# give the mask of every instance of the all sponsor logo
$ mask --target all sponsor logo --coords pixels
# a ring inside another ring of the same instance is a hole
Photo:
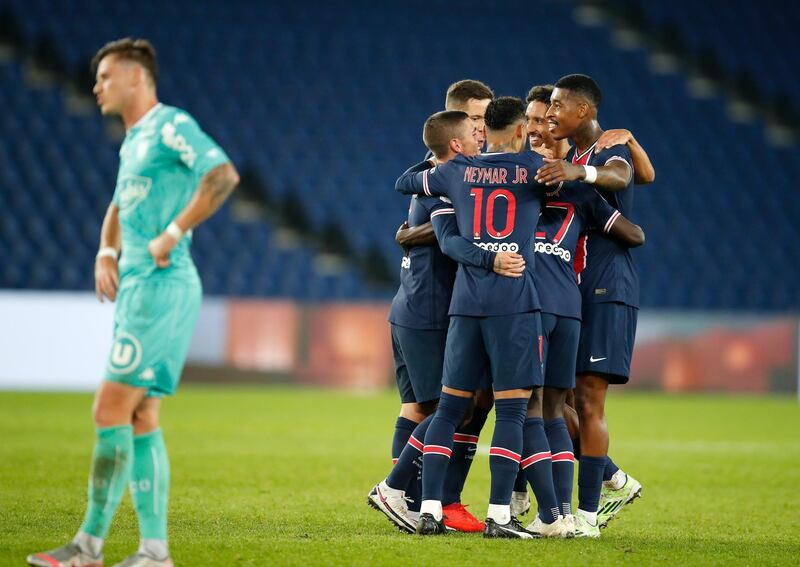
[[[547,254],[560,257],[563,261],[569,262],[573,259],[570,251],[555,244],[542,242],[536,242],[534,248],[537,253]]]
[[[493,242],[488,243],[484,242],[479,243],[477,242],[472,243],[478,247],[488,251],[495,252],[518,252],[519,248],[518,244],[513,242],[508,243],[506,242],[501,243]]]

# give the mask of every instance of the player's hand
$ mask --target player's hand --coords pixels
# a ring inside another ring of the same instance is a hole
[[[409,227],[407,222],[403,222],[398,229],[395,237],[396,243],[402,247],[405,247],[405,234]]]
[[[170,264],[169,255],[171,251],[178,242],[171,236],[165,232],[163,232],[157,237],[151,240],[148,245],[148,250],[154,260],[157,267],[160,268],[167,268]]]
[[[104,256],[96,259],[95,268],[95,287],[96,295],[99,301],[103,303],[103,298],[106,297],[111,301],[115,301],[117,291],[119,283],[118,264],[116,259],[108,256]]]
[[[580,180],[584,178],[585,174],[584,168],[579,165],[572,164],[564,160],[548,158],[544,158],[546,164],[537,170],[536,181],[549,186],[566,181]]]
[[[493,271],[502,276],[516,278],[522,277],[525,269],[525,260],[520,254],[513,252],[498,252],[495,256]]]
[[[629,130],[623,129],[612,129],[606,131],[598,138],[594,152],[595,154],[599,153],[605,149],[618,145],[624,145],[628,143],[633,139],[633,135]]]

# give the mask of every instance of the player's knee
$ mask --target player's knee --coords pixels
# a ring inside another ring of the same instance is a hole
[[[531,392],[530,398],[528,399],[527,412],[527,417],[542,417],[542,388],[534,388]]]
[[[492,409],[494,402],[494,397],[493,392],[490,388],[486,390],[477,390],[475,397],[475,406],[483,410],[488,411]]]
[[[154,407],[145,407],[143,408],[137,408],[134,413],[133,418],[134,434],[138,435],[151,432],[159,427],[159,415],[158,408]]]
[[[564,409],[567,392],[565,389],[544,387],[542,406],[543,416],[546,420],[550,420],[563,417],[564,415]]]
[[[603,415],[603,408],[601,403],[598,403],[597,397],[592,395],[592,392],[581,389],[576,389],[575,404],[575,408],[582,423],[595,420],[602,419]]]
[[[122,425],[126,425],[131,423],[131,416],[121,408],[102,400],[96,400],[92,409],[94,422],[97,427],[112,427]]]

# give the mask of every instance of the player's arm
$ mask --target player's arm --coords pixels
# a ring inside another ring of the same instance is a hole
[[[427,160],[414,165],[410,168],[397,179],[395,187],[396,191],[409,195],[414,194],[430,196],[434,195],[445,196],[447,195],[443,177],[441,172],[442,168],[448,168],[449,162],[430,170],[432,163]]]
[[[544,158],[546,164],[539,169],[536,174],[536,180],[548,186],[556,185],[557,183],[569,181],[582,181],[607,191],[618,191],[626,188],[631,177],[631,166],[622,159],[615,159],[600,167],[573,164],[563,160]]]
[[[118,214],[120,209],[112,202],[108,208],[101,227],[100,242],[95,264],[95,289],[97,298],[102,302],[105,296],[113,302],[116,298],[116,294],[119,283],[118,260],[121,249],[121,232]]]
[[[583,201],[588,207],[588,213],[597,227],[602,227],[603,232],[613,237],[629,247],[637,247],[643,245],[645,241],[645,235],[641,227],[631,222],[612,206],[595,190],[590,189],[582,195],[588,201]]]
[[[397,231],[395,239],[398,245],[405,249],[417,246],[432,246],[437,245],[437,239],[431,222],[427,222],[423,224],[414,227],[410,227],[404,222]]]
[[[645,234],[641,227],[633,223],[619,213],[609,228],[607,233],[611,236],[622,242],[631,248],[640,246],[645,243]]]
[[[604,132],[597,141],[595,152],[596,153],[616,145],[626,145],[630,152],[634,173],[634,183],[639,185],[652,183],[655,179],[655,169],[648,155],[644,149],[638,142],[630,131],[625,129],[612,129]]]
[[[149,243],[148,249],[155,260],[158,267],[167,267],[169,263],[169,254],[172,249],[183,236],[185,232],[196,227],[215,213],[230,195],[239,182],[238,172],[230,162],[226,162],[215,167],[206,173],[201,180],[191,200],[163,232]]]
[[[444,208],[431,213],[432,223],[440,248],[445,255],[462,264],[485,269],[507,277],[522,277],[525,267],[525,262],[523,257],[517,253],[505,252],[496,253],[482,249],[460,235],[452,207],[448,210]]]

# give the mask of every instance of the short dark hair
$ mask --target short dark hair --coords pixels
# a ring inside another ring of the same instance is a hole
[[[480,81],[476,80],[465,79],[456,82],[450,85],[447,91],[446,98],[446,107],[451,108],[453,105],[461,107],[465,105],[470,99],[484,100],[494,98],[494,93],[487,85]]]
[[[94,56],[91,63],[92,73],[95,74],[100,63],[103,58],[109,55],[115,55],[120,58],[136,62],[143,66],[150,76],[154,85],[157,84],[159,74],[156,51],[152,44],[147,39],[135,39],[128,37],[106,43]]]
[[[593,106],[598,107],[602,100],[602,93],[596,82],[589,76],[581,74],[572,74],[563,77],[556,82],[555,88],[563,89],[583,95]]]
[[[540,102],[549,105],[551,96],[554,89],[554,85],[548,84],[546,85],[537,85],[532,87],[529,91],[526,98],[526,102],[530,103],[533,102]]]
[[[516,97],[505,96],[494,99],[487,107],[485,115],[485,120],[487,128],[494,130],[503,130],[516,122],[525,120],[525,104],[521,99]]]
[[[459,111],[440,111],[430,116],[426,121],[423,128],[423,140],[425,144],[433,153],[437,157],[442,157],[447,154],[449,142],[452,139],[458,137],[460,133],[459,129],[469,117],[465,112]]]

